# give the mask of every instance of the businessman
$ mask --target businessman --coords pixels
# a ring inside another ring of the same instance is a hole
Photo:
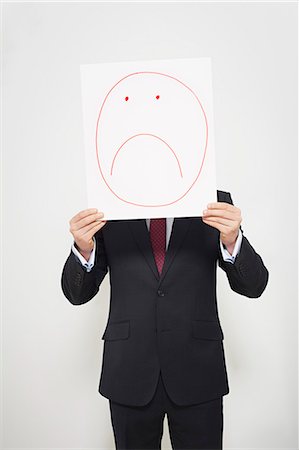
[[[261,258],[244,235],[241,225],[241,210],[234,205],[229,192],[217,191],[217,202],[210,204],[195,217],[124,220],[105,220],[103,212],[91,209],[81,211],[70,220],[70,230],[75,241],[63,269],[61,283],[64,294],[73,305],[81,305],[91,300],[99,290],[100,285],[109,270],[110,280],[110,306],[108,320],[103,334],[104,346],[99,391],[109,402],[112,425],[116,449],[160,450],[165,414],[167,417],[172,447],[176,450],[195,449],[222,449],[223,421],[223,397],[229,390],[223,344],[224,335],[218,315],[216,292],[216,279],[217,265],[225,271],[232,290],[248,298],[259,298],[268,283],[268,272]]]

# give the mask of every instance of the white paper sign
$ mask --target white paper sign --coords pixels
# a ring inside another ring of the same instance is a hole
[[[103,212],[105,220],[124,219],[201,216],[208,203],[217,201],[215,172],[213,110],[211,58],[189,58],[179,59],[120,62],[82,65],[81,72],[88,206]]]

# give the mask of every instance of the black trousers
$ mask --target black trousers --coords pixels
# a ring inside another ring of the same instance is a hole
[[[163,423],[165,414],[167,415],[168,425],[172,448],[176,450],[184,450],[188,449],[199,450],[211,449],[216,450],[222,450],[223,418],[223,396],[209,401],[188,406],[180,406],[175,404],[170,398],[167,393],[160,373],[159,379],[155,393],[152,399],[147,405],[141,406],[131,406],[125,405],[109,400],[111,418],[116,448],[118,450],[145,450],[154,450],[161,449],[161,442],[163,431]]]

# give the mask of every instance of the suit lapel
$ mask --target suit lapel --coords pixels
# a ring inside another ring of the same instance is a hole
[[[136,241],[141,252],[145,258],[149,267],[160,284],[163,280],[167,272],[170,267],[188,229],[191,223],[192,218],[174,218],[172,229],[167,250],[166,251],[164,264],[162,270],[161,276],[159,275],[151,246],[150,236],[145,219],[139,219],[127,222],[128,225]]]
[[[191,224],[192,218],[174,218],[172,230],[170,237],[169,244],[165,255],[165,259],[161,275],[159,278],[160,283],[162,282],[174,259],[178,250],[181,245],[186,234]]]
[[[150,238],[145,219],[135,219],[137,220],[128,221],[127,223],[140,250],[147,262],[147,263],[157,279],[159,279],[159,275],[154,258],[151,246]]]

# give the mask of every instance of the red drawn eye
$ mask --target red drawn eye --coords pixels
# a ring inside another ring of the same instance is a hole
[[[161,97],[158,95],[157,94],[156,99],[159,99]]]
[[[129,97],[127,97],[129,96],[125,97],[125,100],[128,101]]]

